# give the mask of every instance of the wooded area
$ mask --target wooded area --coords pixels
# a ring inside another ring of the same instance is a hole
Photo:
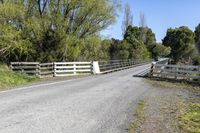
[[[8,63],[13,61],[42,62],[76,61],[108,60],[131,59],[143,59],[164,57],[167,56],[172,58],[172,63],[196,64],[195,65],[200,64],[200,58],[199,54],[200,48],[200,25],[196,28],[195,32],[184,26],[176,29],[168,28],[166,36],[163,40],[162,44],[156,42],[156,38],[151,28],[147,26],[144,12],[140,14],[140,26],[133,26],[133,15],[129,6],[126,5],[124,13],[124,18],[122,28],[124,36],[122,40],[112,39],[106,39],[100,36],[100,32],[114,23],[121,6],[118,0],[70,0],[0,0],[0,61],[4,63]]]

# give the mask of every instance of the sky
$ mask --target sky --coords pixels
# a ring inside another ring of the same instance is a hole
[[[138,27],[139,23],[140,14],[142,11],[145,15],[148,27],[150,27],[156,35],[157,42],[161,42],[164,37],[165,37],[167,29],[170,28],[174,28],[182,26],[187,26],[192,30],[194,30],[196,26],[200,23],[200,0],[121,0],[122,8],[118,13],[118,17],[116,18],[116,22],[105,30],[100,33],[106,38],[111,38],[122,39],[122,30],[121,30],[124,13],[123,12],[124,7],[127,3],[130,5],[133,15],[133,25]]]

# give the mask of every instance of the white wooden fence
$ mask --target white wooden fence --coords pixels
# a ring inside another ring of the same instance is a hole
[[[68,76],[81,75],[92,74],[93,71],[92,62],[60,62],[48,63],[30,62],[12,62],[10,66],[13,71],[24,73],[30,75],[35,75],[41,77],[50,77],[57,76],[55,77],[64,76]]]
[[[113,61],[95,62],[59,62],[49,63],[29,62],[12,62],[10,66],[11,66],[12,70],[15,71],[30,75],[35,75],[41,77],[55,77],[66,76],[83,75],[98,74],[116,71],[126,69],[140,65],[146,64],[152,62],[149,60],[111,60]]]
[[[151,71],[151,76],[154,77],[164,78],[175,79],[185,80],[192,81],[196,81],[200,83],[200,66],[194,66],[178,65],[174,65],[158,64],[152,64]]]
[[[54,63],[54,76],[67,76],[82,75],[86,75],[90,74],[88,75],[92,74],[92,62],[58,62]]]
[[[39,66],[39,76],[42,77],[53,77],[54,75],[54,63],[40,63]]]

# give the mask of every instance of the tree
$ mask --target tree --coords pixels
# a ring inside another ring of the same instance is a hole
[[[173,29],[171,28],[167,30],[167,34],[165,38],[163,40],[163,45],[168,46],[166,47],[171,47],[171,52],[170,57],[173,59],[174,63],[183,62],[187,62],[196,55],[195,42],[194,38],[195,36],[193,32],[188,27],[182,26],[183,27]]]
[[[153,33],[152,29],[147,27],[146,27],[144,31],[143,27],[140,27],[141,34],[144,34],[145,38],[145,40],[143,39],[141,40],[145,45],[151,54],[153,54],[153,48],[154,48],[156,44],[156,40],[155,33]],[[145,30],[145,35],[144,33]]]
[[[140,12],[140,19],[139,26],[144,28],[147,27],[146,18],[145,14],[142,12]]]
[[[143,43],[140,39],[140,34],[141,32],[139,27],[136,27],[128,26],[126,33],[124,37],[124,41],[125,39],[130,45],[131,43],[130,54],[130,58],[135,59],[144,59],[149,58],[150,54],[144,43],[144,41]]]
[[[99,37],[97,37],[99,32],[107,27],[115,21],[116,5],[112,4],[112,0],[81,0],[28,0],[4,0],[0,2],[0,54],[3,60],[11,61],[38,61],[42,62],[53,61],[69,61],[78,60],[82,53],[83,46],[88,48],[92,47],[101,49],[102,48],[99,44]],[[85,58],[89,59],[90,57],[85,53]],[[90,40],[98,43],[92,44]],[[100,56],[95,54],[95,57]],[[89,46],[89,44],[93,46]],[[93,45],[97,45],[96,47]]]
[[[144,13],[142,11],[140,14],[140,20],[139,24],[141,29],[140,37],[140,41],[141,40],[144,42],[146,42],[147,36],[146,35],[147,29],[146,18]]]
[[[140,45],[146,45],[143,47],[147,48],[151,55],[153,50],[153,49],[155,45],[156,41],[155,35],[150,28],[146,27],[145,28],[145,39],[146,37],[145,42],[142,38],[141,40],[141,34],[143,34],[143,27],[139,27],[133,26],[135,27],[129,26],[125,35],[125,39],[127,39],[131,37],[131,38],[135,37],[134,38],[141,43],[144,43]]]
[[[13,3],[3,3],[5,4],[0,4],[0,52],[1,60],[3,60],[7,62],[10,61],[18,61],[21,59],[22,59],[26,60],[33,49],[32,44],[27,38],[23,36],[23,30],[22,32],[24,22],[23,18],[25,17],[25,10],[23,6]]]
[[[161,44],[156,44],[152,51],[153,57],[153,58],[157,58],[164,57],[170,54],[171,50],[171,48],[169,47],[167,47]]]
[[[200,23],[195,29],[195,42],[197,47],[200,53]]]
[[[193,58],[193,64],[196,65],[200,65],[200,55],[199,55]]]
[[[124,12],[124,19],[122,23],[122,35],[124,36],[128,27],[128,26],[132,26],[133,22],[133,15],[131,11],[131,9],[129,5],[130,4],[126,4]]]

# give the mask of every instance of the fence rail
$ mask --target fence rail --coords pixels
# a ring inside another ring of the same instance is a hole
[[[62,76],[69,76],[80,75],[91,74],[92,72],[92,62],[60,62],[48,63],[30,62],[12,62],[10,66],[13,71],[19,72],[30,75],[35,75],[41,77],[45,77]]]
[[[116,71],[130,68],[135,66],[140,65],[146,64],[151,62],[153,60],[111,60],[109,61],[100,61],[99,64],[100,69],[101,73],[106,73]]]
[[[92,62],[58,62],[54,63],[54,76],[66,76],[81,75],[85,75],[92,74]]]
[[[39,67],[40,63],[38,62],[12,62],[10,66],[13,71],[19,72],[31,75],[37,75],[37,77],[40,73],[40,65]]]
[[[153,63],[152,68],[151,72],[152,70],[151,76],[154,77],[165,78],[174,79],[178,79],[191,81],[195,81],[200,83],[200,66],[195,66],[179,65],[174,65],[158,64],[154,64]]]
[[[111,72],[121,70],[130,68],[136,66],[145,64],[150,63],[150,60],[111,60],[109,61],[105,61],[95,62],[97,61],[91,62],[57,62],[49,63],[29,62],[12,62],[11,65],[10,64],[12,70],[15,71],[30,75],[35,75],[41,77],[51,77],[56,76],[54,77],[66,76],[83,75],[98,74]]]
[[[54,63],[42,63],[38,66],[40,66],[39,69],[39,76],[42,77],[53,77],[54,73]]]

